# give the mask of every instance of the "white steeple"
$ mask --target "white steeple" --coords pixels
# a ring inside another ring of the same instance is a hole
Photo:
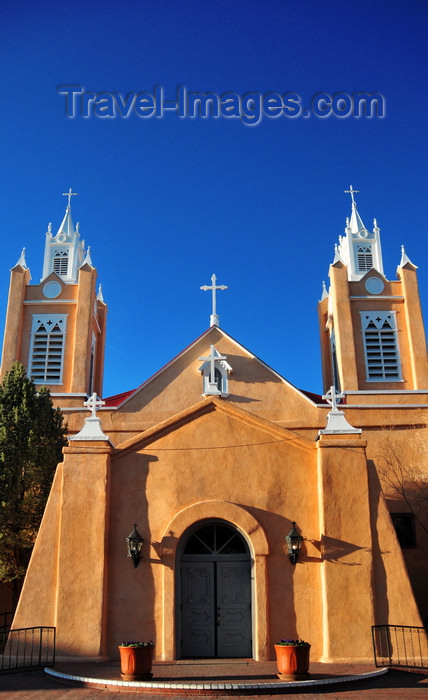
[[[64,217],[60,226],[58,230],[57,235],[62,233],[71,238],[75,231],[72,219],[71,212],[71,207],[68,203]],[[78,194],[76,193],[69,193],[72,194]]]
[[[340,259],[347,265],[348,271],[348,279],[351,281],[359,281],[372,267],[383,275],[383,264],[380,239],[380,229],[378,228],[376,218],[374,221],[373,231],[371,232],[366,228],[358,211],[354,195],[358,192],[351,185],[349,190],[345,191],[351,195],[352,205],[351,217],[346,219],[345,236],[340,236],[338,250],[336,254],[334,262]]]
[[[52,235],[52,225],[49,223],[46,239],[43,269],[42,281],[53,272],[57,273],[65,283],[77,283],[78,268],[83,264],[85,255],[84,242],[80,240],[79,226],[74,227],[71,212],[71,197],[77,195],[70,187],[68,192],[63,195],[68,197],[68,201],[64,217],[58,230],[56,235]]]

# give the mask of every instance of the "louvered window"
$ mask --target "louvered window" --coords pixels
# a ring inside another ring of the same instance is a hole
[[[68,251],[56,251],[54,256],[53,263],[53,271],[57,273],[58,275],[63,276],[67,276],[68,270]]]
[[[363,337],[365,353],[367,381],[401,381],[401,373],[400,360],[397,339],[397,334],[395,314],[391,312],[361,312]]]
[[[357,256],[358,268],[359,272],[366,272],[373,268],[373,261],[372,250],[370,245],[365,245],[363,246],[359,246],[357,250]]]
[[[33,320],[29,364],[29,376],[33,379],[36,384],[58,384],[62,383],[62,378],[66,322],[66,315],[52,315],[43,314],[33,316]]]

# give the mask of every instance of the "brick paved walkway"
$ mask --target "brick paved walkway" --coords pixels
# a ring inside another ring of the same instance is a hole
[[[291,691],[272,696],[276,698],[292,696],[297,700],[333,700],[337,698],[344,700],[412,700],[428,698],[428,677],[419,673],[392,670],[385,675],[371,679],[339,685],[317,687],[310,689]],[[180,696],[163,693],[148,695],[142,691],[134,692],[112,690],[100,688],[78,687],[62,684],[40,672],[0,676],[0,698],[6,700],[140,700],[145,696],[150,700],[162,700]],[[165,678],[195,678],[195,667],[172,665],[162,665]],[[266,665],[254,664],[257,668],[252,667],[244,676],[249,680],[262,677]],[[243,679],[242,668],[238,669],[230,666],[230,677]],[[212,666],[207,668],[208,672],[206,678],[214,680],[219,669]],[[329,671],[339,673],[345,669],[341,666],[329,666]],[[110,675],[117,678],[117,667],[110,665]],[[228,697],[226,692],[220,696],[204,695],[205,700],[216,697]],[[366,671],[367,667],[353,666],[354,671]],[[249,697],[269,698],[267,693],[263,695],[253,695]],[[199,677],[202,670],[200,666],[196,671]],[[248,696],[233,695],[234,698],[243,698]],[[222,665],[222,677],[224,678],[224,665]],[[351,670],[347,665],[346,670]]]

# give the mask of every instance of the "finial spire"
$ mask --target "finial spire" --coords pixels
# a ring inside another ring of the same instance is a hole
[[[69,211],[71,207],[71,196],[75,196],[79,193],[73,192],[71,186],[69,190],[67,193],[63,193],[63,196],[67,196],[68,198],[67,210]]]
[[[334,259],[332,264],[334,265],[335,264],[341,260],[339,246],[337,243],[334,246]]]
[[[16,264],[18,267],[18,265],[24,268],[24,269],[28,269],[27,262],[26,264],[26,259],[25,255],[26,249],[27,248],[23,247],[22,250],[20,257]]]
[[[321,301],[328,297],[329,296],[325,281],[322,281],[322,292]]]
[[[416,268],[418,267],[412,263],[412,262],[407,255],[405,251],[404,245],[401,245],[401,259],[398,268],[401,268],[408,264],[412,265],[415,269]]]
[[[350,189],[345,191],[345,193],[351,193],[352,205],[354,208],[356,205],[354,194],[359,193],[359,191],[353,189],[352,185],[350,185]]]
[[[216,281],[217,279],[214,273],[211,278],[212,284],[210,285],[204,285],[199,288],[204,291],[212,290],[212,313],[210,317],[210,326],[219,326],[219,318],[216,312],[216,290],[224,290],[228,288],[227,286],[223,285],[216,285]]]
[[[82,266],[86,264],[88,264],[91,266],[93,266],[90,253],[91,248],[92,247],[88,246],[85,257],[84,262],[83,260]]]

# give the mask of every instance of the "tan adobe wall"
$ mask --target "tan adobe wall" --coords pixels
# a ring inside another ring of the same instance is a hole
[[[255,658],[272,658],[274,641],[283,636],[298,636],[311,640],[314,659],[371,659],[370,624],[405,619],[406,624],[420,624],[404,564],[378,489],[371,486],[366,467],[364,440],[323,436],[321,443],[312,442],[222,401],[209,399],[116,448],[111,455],[107,445],[75,443],[65,450],[65,460],[55,493],[62,494],[58,557],[53,559],[46,525],[41,530],[26,580],[26,595],[22,598],[15,622],[15,627],[35,618],[31,601],[39,597],[38,609],[58,626],[58,654],[116,658],[116,643],[127,637],[154,638],[157,658],[176,658],[177,607],[175,574],[178,564],[179,543],[188,526],[206,518],[223,518],[237,527],[248,542],[253,561],[253,630]],[[293,568],[284,552],[284,539],[293,519],[306,539],[300,561]],[[136,570],[126,556],[125,539],[135,521],[145,541],[142,561]],[[51,569],[47,581],[57,580],[57,586],[39,588],[44,565]],[[53,497],[44,520],[54,526],[56,507]],[[350,624],[359,634],[349,635]],[[82,624],[83,612],[91,624]],[[349,600],[358,600],[358,605],[349,606]],[[406,600],[405,616],[400,601]]]

